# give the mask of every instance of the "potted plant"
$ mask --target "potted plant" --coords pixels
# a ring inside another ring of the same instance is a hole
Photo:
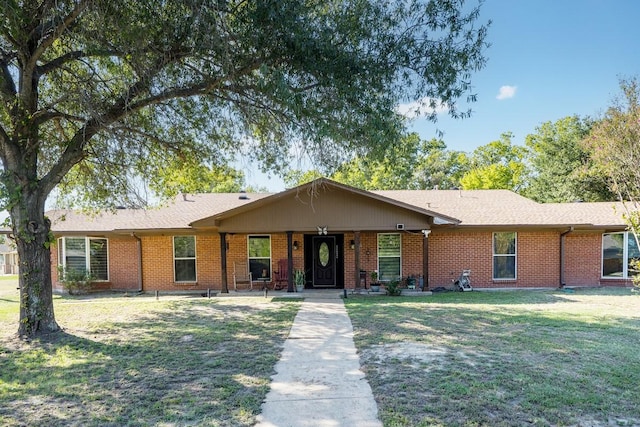
[[[294,272],[294,283],[296,287],[296,291],[298,292],[302,292],[304,288],[305,284],[305,271],[300,269],[296,269]]]
[[[373,270],[370,274],[371,278],[371,283],[370,285],[371,291],[375,292],[379,292],[380,288],[380,284],[378,281],[378,274],[377,270]]]

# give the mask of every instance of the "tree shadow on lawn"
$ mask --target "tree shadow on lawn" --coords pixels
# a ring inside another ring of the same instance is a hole
[[[368,305],[369,315],[353,312],[355,339],[363,366],[379,406],[381,417],[385,425],[476,425],[509,426],[529,424],[548,425],[607,425],[617,418],[633,426],[640,422],[640,411],[635,403],[640,400],[640,372],[629,368],[640,365],[640,355],[637,351],[637,338],[640,334],[640,320],[636,317],[618,317],[602,318],[496,307],[427,306],[423,304],[400,303],[397,307]]]
[[[167,304],[162,312],[145,314],[126,321],[106,322],[88,330],[68,330],[13,349],[3,346],[0,356],[0,378],[6,390],[0,402],[0,425],[107,425],[208,424],[236,426],[253,425],[269,387],[269,382],[288,330],[298,308],[296,304],[276,304],[259,310],[250,305],[219,306],[214,304],[182,301]]]

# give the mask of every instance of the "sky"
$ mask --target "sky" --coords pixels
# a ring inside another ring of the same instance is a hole
[[[427,140],[438,136],[438,131],[443,133],[442,138],[449,149],[471,152],[478,147],[499,139],[502,133],[509,132],[513,134],[512,144],[524,145],[526,136],[536,132],[536,128],[543,123],[574,115],[598,118],[620,93],[619,78],[640,77],[640,0],[486,0],[481,9],[480,23],[492,20],[488,33],[488,41],[491,45],[486,51],[487,63],[485,68],[473,74],[471,80],[478,100],[470,105],[472,112],[471,118],[460,120],[450,119],[445,113],[440,114],[436,123],[420,118],[414,119],[408,128]],[[281,191],[285,187],[281,179],[247,170],[247,184],[264,187],[271,191]],[[460,110],[466,110],[466,103],[459,103]]]

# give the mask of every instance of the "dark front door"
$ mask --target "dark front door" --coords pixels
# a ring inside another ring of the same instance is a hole
[[[314,287],[336,287],[336,238],[333,236],[313,236],[313,283]]]

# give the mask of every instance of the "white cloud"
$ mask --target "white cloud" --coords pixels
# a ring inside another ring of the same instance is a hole
[[[516,95],[517,86],[512,86],[506,85],[500,87],[498,95],[495,97],[499,100],[507,99],[512,98]]]
[[[396,107],[396,111],[400,114],[410,119],[413,119],[426,116],[434,112],[439,114],[448,112],[448,106],[440,101],[438,100],[433,100],[434,106],[431,106],[432,98],[425,97],[417,101],[401,104]]]

